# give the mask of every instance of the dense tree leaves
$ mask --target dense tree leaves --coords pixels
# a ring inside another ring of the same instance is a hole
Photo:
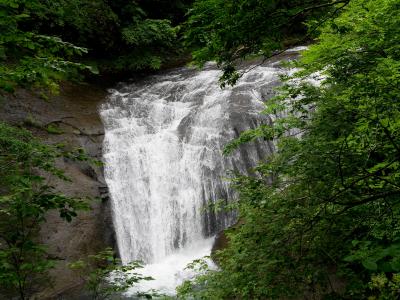
[[[236,142],[230,144],[226,151],[231,153],[238,144],[260,138],[277,139],[278,151],[265,163],[261,163],[256,169],[258,177],[236,176],[232,181],[241,196],[237,204],[240,214],[240,223],[227,232],[230,243],[219,255],[221,271],[212,271],[182,286],[181,295],[190,295],[204,299],[262,299],[319,295],[331,299],[398,299],[399,295],[400,181],[400,101],[400,50],[398,42],[400,38],[400,3],[395,0],[352,0],[342,11],[339,17],[326,21],[316,43],[303,53],[302,60],[293,66],[300,69],[294,77],[287,79],[278,96],[267,103],[266,114],[285,115],[270,128],[259,128],[247,132]]]
[[[258,55],[269,57],[276,51],[284,48],[285,44],[293,45],[306,42],[310,37],[314,37],[318,27],[348,4],[349,0],[309,0],[305,1],[267,0],[259,1],[249,0],[197,0],[190,12],[186,26],[185,39],[187,46],[195,49],[193,56],[196,62],[201,65],[209,60],[216,60],[225,73],[221,79],[222,84],[234,84],[239,77],[234,67],[237,60],[244,59],[252,55]],[[314,21],[313,25],[308,28],[302,23],[307,20],[309,22]]]
[[[81,55],[87,52],[87,49],[66,42],[55,36],[44,35],[37,31],[24,29],[24,24],[29,20],[33,18],[33,11],[42,7],[39,1],[9,0],[0,0],[0,29],[1,33],[0,38],[0,88],[9,92],[13,91],[16,84],[26,86],[34,84],[44,86],[51,89],[55,89],[57,80],[71,76],[77,76],[77,71],[87,68],[91,68],[71,60],[72,57]]]
[[[7,91],[12,91],[16,84],[27,86],[35,84],[55,89],[59,80],[64,79],[80,80],[79,74],[92,72],[97,73],[97,69],[104,73],[126,72],[147,69],[158,69],[162,63],[181,51],[177,37],[178,28],[174,28],[172,23],[182,19],[189,1],[173,1],[166,9],[166,3],[159,1],[151,2],[157,7],[150,7],[148,3],[138,3],[134,1],[74,0],[41,1],[37,0],[0,0],[0,88]]]

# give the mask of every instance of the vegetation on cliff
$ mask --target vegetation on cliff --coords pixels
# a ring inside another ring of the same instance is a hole
[[[237,205],[242,222],[227,232],[230,245],[219,253],[220,271],[211,271],[180,287],[180,296],[201,299],[261,299],[316,296],[332,299],[398,299],[400,284],[400,134],[400,47],[400,3],[396,0],[352,0],[348,1],[306,1],[312,6],[332,5],[322,27],[318,27],[319,36],[316,43],[303,53],[300,62],[293,64],[299,71],[288,79],[276,97],[266,103],[265,113],[275,116],[286,115],[271,126],[265,126],[243,133],[239,139],[226,147],[226,154],[233,152],[238,144],[259,138],[278,141],[277,152],[256,167],[257,177],[237,175],[232,181],[240,195]],[[257,18],[252,11],[292,18],[286,11],[266,11],[274,2],[287,5],[286,1],[242,1],[236,6],[229,1],[199,1],[194,6],[198,8],[191,17],[190,42],[200,36],[205,45],[198,54],[201,62],[203,52],[216,57],[224,67],[232,65],[240,54],[263,52],[275,46],[275,35],[266,30],[274,18]],[[209,26],[197,19],[203,12],[204,5],[216,5],[219,19],[212,19]],[[228,29],[236,24],[235,15],[229,19],[232,9],[241,19],[240,30]],[[314,31],[316,21],[308,20],[308,29]],[[294,16],[305,9],[293,10]],[[192,35],[198,30],[203,31],[202,35]]]
[[[142,4],[134,1],[72,0],[47,1],[35,0],[0,0],[0,96],[15,92],[16,88],[32,88],[36,91],[46,91],[57,92],[60,81],[65,80],[80,81],[88,73],[109,73],[137,71],[144,69],[158,69],[165,60],[180,51],[177,36],[179,28],[175,26],[182,20],[186,6],[190,1],[173,1],[153,0]],[[62,180],[70,180],[57,165],[57,159],[90,160],[80,148],[74,152],[68,152],[60,145],[48,145],[33,136],[30,132],[19,126],[13,126],[0,122],[0,297],[27,299],[50,283],[46,272],[55,265],[46,248],[38,240],[38,233],[47,213],[51,210],[58,210],[61,218],[69,222],[76,216],[79,210],[85,210],[89,208],[87,201],[79,198],[65,196],[47,182],[49,178],[56,177]],[[98,282],[104,285],[106,275],[113,271],[121,275],[137,266],[122,267],[114,263],[105,268],[85,268],[91,272],[105,272]],[[120,286],[105,285],[104,289],[122,290],[140,279],[135,274],[122,279]]]
[[[86,199],[66,196],[56,191],[54,187],[48,184],[48,176],[54,176],[63,180],[69,180],[61,169],[57,168],[55,163],[57,158],[62,157],[78,160],[85,160],[90,159],[80,151],[68,152],[64,150],[62,145],[45,145],[26,130],[10,126],[0,122],[0,295],[7,295],[10,299],[17,295],[20,299],[28,299],[45,281],[47,272],[52,266],[54,262],[48,256],[45,246],[36,241],[40,224],[45,222],[46,213],[51,210],[58,210],[61,218],[69,222],[75,217],[79,211],[89,209]]]

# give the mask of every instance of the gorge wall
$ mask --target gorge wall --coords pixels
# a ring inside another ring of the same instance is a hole
[[[56,212],[46,215],[47,222],[41,227],[40,238],[47,246],[52,259],[56,260],[56,267],[51,271],[50,275],[53,280],[53,287],[48,287],[38,295],[38,299],[55,299],[57,295],[80,291],[81,279],[68,268],[67,264],[103,249],[107,246],[113,246],[113,231],[109,211],[108,190],[103,177],[103,172],[101,168],[92,166],[85,162],[76,162],[64,159],[57,161],[59,165],[73,181],[71,182],[63,182],[56,180],[49,182],[65,195],[98,198],[91,202],[92,211],[82,212],[70,223],[63,221]],[[49,143],[65,143],[68,149],[82,148],[92,157],[101,159],[104,130],[98,114],[98,107],[107,95],[106,91],[98,86],[90,85],[63,84],[59,95],[51,97],[47,100],[32,92],[20,90],[13,95],[4,95],[0,104],[0,120],[16,125],[22,125],[32,131],[34,135]],[[65,299],[77,299],[71,295]]]

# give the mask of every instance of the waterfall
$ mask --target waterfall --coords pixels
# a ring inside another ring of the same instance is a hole
[[[279,83],[278,74],[283,72],[278,63],[269,64],[255,67],[243,76],[235,87],[220,89],[218,79],[221,74],[214,66],[209,65],[202,71],[183,68],[155,76],[130,84],[123,84],[111,91],[108,101],[100,109],[105,128],[104,152],[105,176],[112,199],[113,219],[119,253],[124,264],[133,260],[141,260],[151,268],[155,266],[159,274],[151,274],[156,278],[164,272],[163,268],[183,267],[177,262],[184,256],[189,261],[197,257],[209,254],[215,234],[236,221],[235,212],[216,212],[206,208],[208,204],[219,200],[228,202],[235,198],[235,194],[226,178],[230,170],[245,173],[259,161],[273,151],[273,143],[259,142],[243,146],[231,156],[222,156],[222,148],[242,131],[270,121],[268,117],[259,113],[264,109],[264,101],[273,95],[273,88]],[[171,292],[180,280],[173,279],[155,286]],[[165,277],[175,275],[168,273]]]

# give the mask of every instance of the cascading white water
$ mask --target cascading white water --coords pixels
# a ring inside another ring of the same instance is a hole
[[[272,63],[266,66],[259,66],[246,73],[235,88],[220,89],[218,85],[219,71],[210,66],[201,72],[184,68],[149,78],[139,83],[124,85],[112,91],[108,102],[100,109],[105,128],[104,154],[105,166],[105,175],[112,199],[113,219],[120,256],[124,264],[133,260],[140,260],[147,264],[145,271],[157,279],[157,274],[164,279],[146,284],[146,288],[158,288],[170,294],[181,279],[173,277],[188,261],[210,253],[214,234],[236,221],[234,213],[218,213],[205,209],[206,205],[221,199],[228,202],[236,196],[225,178],[229,170],[236,170],[244,173],[273,150],[270,143],[256,143],[243,147],[231,156],[223,157],[222,148],[242,131],[270,121],[265,115],[260,114],[264,107],[263,101],[271,96],[278,81],[278,74],[282,72],[278,65]]]

